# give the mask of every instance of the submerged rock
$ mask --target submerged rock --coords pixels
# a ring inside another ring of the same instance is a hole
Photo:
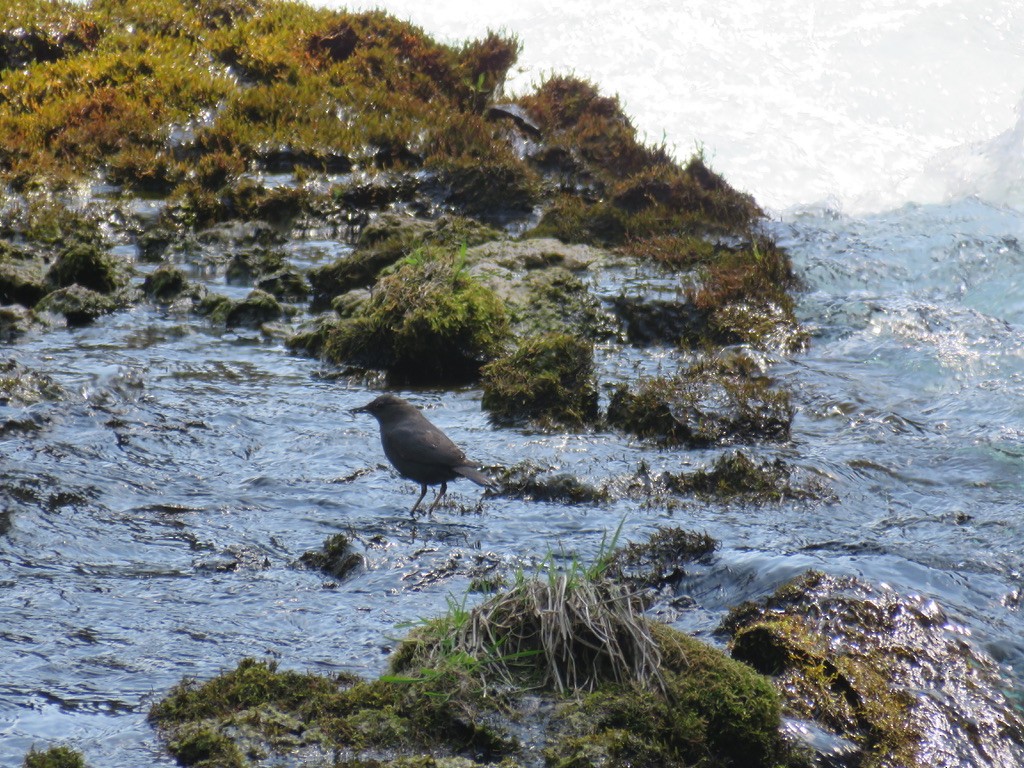
[[[681,444],[693,447],[706,447],[712,445],[787,440],[794,413],[787,390],[772,389],[770,380],[759,372],[751,359],[741,354],[699,361],[674,377],[642,379],[634,390],[624,385],[618,386],[612,396],[607,415],[610,424],[640,437],[653,438],[666,444]]]
[[[790,715],[809,720],[855,743],[860,751],[849,763],[880,768],[927,768],[938,765],[991,766],[1010,768],[1024,764],[1024,714],[1016,703],[1020,697],[992,659],[971,644],[966,633],[933,601],[919,596],[903,596],[890,589],[875,587],[853,578],[836,578],[813,571],[782,587],[760,604],[742,604],[724,621],[722,629],[730,635],[733,656],[774,678]]]
[[[594,504],[608,502],[612,497],[607,488],[595,486],[581,480],[573,474],[553,472],[527,460],[503,470],[499,476],[502,495],[534,501],[553,502],[564,504]]]
[[[31,370],[12,359],[0,363],[0,405],[21,407],[44,401],[56,401],[65,397],[66,393],[63,387],[49,376]]]
[[[363,558],[353,550],[350,539],[343,534],[336,534],[326,539],[321,550],[305,552],[299,559],[299,563],[304,567],[317,569],[328,575],[340,580],[346,577],[354,570],[363,564]]]
[[[608,578],[629,584],[631,588],[653,588],[674,587],[685,575],[685,565],[691,562],[707,560],[718,547],[718,542],[706,533],[698,533],[674,527],[659,526],[645,542],[631,542],[613,551],[605,572]]]

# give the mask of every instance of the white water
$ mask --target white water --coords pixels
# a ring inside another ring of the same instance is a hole
[[[522,91],[547,72],[573,72],[597,82],[605,93],[618,94],[639,130],[652,143],[664,139],[683,158],[700,144],[716,170],[776,213],[797,206],[824,204],[851,214],[892,209],[908,202],[938,203],[975,195],[992,204],[1024,207],[1024,126],[1019,105],[1024,88],[1024,4],[1016,0],[878,0],[838,3],[828,0],[783,0],[779,2],[689,0],[685,2],[600,0],[485,2],[462,0],[398,0],[345,3],[327,0],[326,5],[354,9],[381,8],[411,21],[444,40],[458,41],[482,36],[489,27],[517,33],[525,47],[509,91]]]

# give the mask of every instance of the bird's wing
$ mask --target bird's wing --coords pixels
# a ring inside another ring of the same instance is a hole
[[[442,432],[431,424],[429,429],[424,429],[422,424],[395,427],[388,433],[386,451],[401,460],[423,463],[424,455],[430,456],[430,463],[454,466],[468,463],[464,453]]]

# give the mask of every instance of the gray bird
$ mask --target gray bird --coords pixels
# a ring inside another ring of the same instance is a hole
[[[351,413],[369,413],[377,419],[384,453],[400,475],[421,484],[421,493],[410,513],[415,513],[426,493],[428,486],[440,484],[440,489],[429,510],[431,514],[447,490],[447,483],[461,476],[485,487],[496,487],[496,483],[477,469],[478,463],[468,460],[463,452],[438,428],[434,425],[412,404],[394,395],[383,394],[364,406],[353,409]]]

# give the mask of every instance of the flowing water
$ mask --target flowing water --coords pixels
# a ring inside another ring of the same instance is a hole
[[[1024,225],[1021,165],[1024,123],[1012,108],[1021,91],[1022,14],[1012,4],[874,2],[844,13],[823,2],[792,11],[694,2],[672,11],[645,2],[624,20],[618,3],[567,3],[556,12],[527,1],[485,17],[461,3],[436,3],[431,13],[388,4],[437,33],[463,38],[503,24],[521,34],[533,72],[570,65],[619,93],[645,130],[685,147],[692,138],[704,142],[713,165],[772,209],[770,229],[791,254],[803,283],[798,312],[813,336],[807,352],[775,360],[773,374],[791,389],[798,408],[790,444],[757,448],[757,457],[779,457],[828,485],[836,501],[756,506],[686,502],[670,511],[630,501],[578,506],[481,497],[480,488],[457,482],[450,493],[463,504],[414,521],[407,514],[418,490],[385,467],[373,420],[347,413],[373,396],[369,388],[254,332],[216,330],[205,320],[145,305],[104,318],[89,328],[38,333],[7,346],[2,355],[56,380],[66,392],[57,402],[0,406],[5,531],[0,542],[0,765],[18,766],[27,749],[61,740],[83,750],[92,766],[171,765],[144,719],[149,705],[185,676],[208,677],[247,656],[276,657],[289,668],[378,674],[403,623],[438,614],[478,571],[527,564],[561,550],[591,557],[622,520],[624,537],[640,540],[658,524],[706,531],[722,543],[712,564],[696,569],[684,586],[695,606],[664,614],[683,628],[707,634],[731,604],[761,596],[808,567],[852,574],[935,600],[1020,683],[1024,674],[1024,617],[1020,611],[1024,542]],[[483,463],[509,465],[527,459],[598,483],[632,474],[643,460],[656,470],[707,464],[715,451],[663,451],[611,433],[551,435],[492,427],[480,409],[478,390],[410,392],[434,421]],[[294,563],[338,531],[351,535],[366,566],[339,584]],[[293,257],[303,267],[343,255],[342,244],[296,242]],[[663,351],[603,360],[604,371],[620,365],[674,366]],[[927,56],[933,41],[952,55]],[[212,289],[235,292],[214,276]]]

